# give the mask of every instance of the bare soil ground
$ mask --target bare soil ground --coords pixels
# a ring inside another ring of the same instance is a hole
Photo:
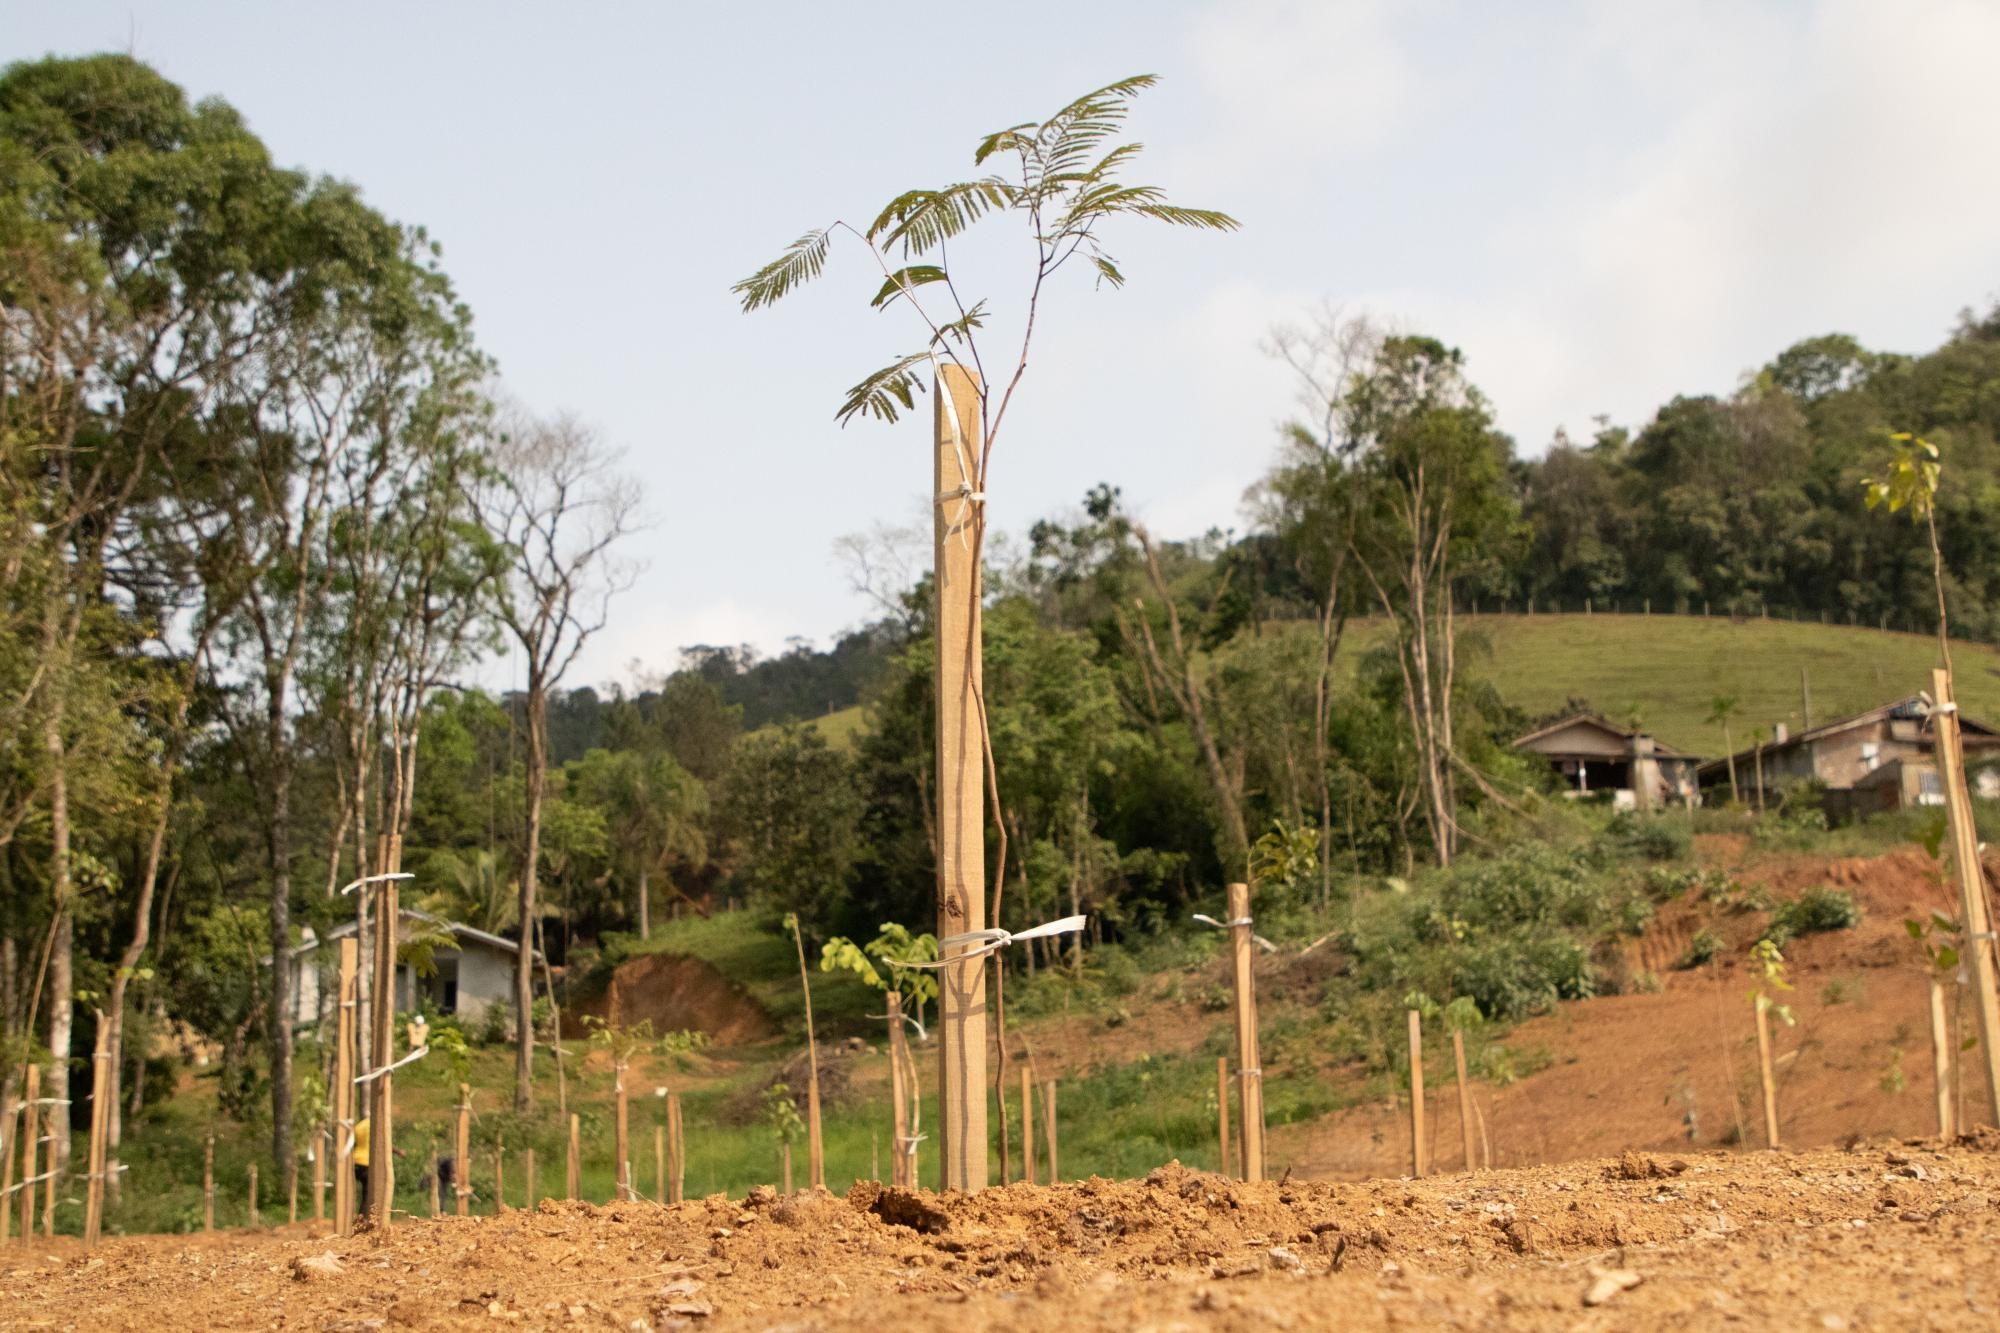
[[[1006,1187],[974,1197],[888,1192],[863,1184],[843,1198],[821,1193],[678,1205],[545,1203],[534,1213],[399,1223],[389,1235],[333,1239],[307,1225],[256,1233],[114,1239],[88,1255],[71,1241],[10,1250],[0,1260],[0,1309],[9,1328],[152,1330],[176,1328],[327,1330],[521,1328],[861,1330],[948,1322],[956,1329],[1228,1330],[1395,1326],[1646,1330],[1737,1323],[1750,1328],[1992,1328],[2000,1325],[2000,1279],[1989,1259],[2000,1238],[2000,1135],[1947,1146],[1918,1139],[1796,1153],[1648,1155],[1408,1181],[1237,1184],[1170,1164],[1137,1181]]]

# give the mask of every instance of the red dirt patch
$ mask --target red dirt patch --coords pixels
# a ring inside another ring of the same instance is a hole
[[[627,1026],[649,1021],[657,1035],[686,1030],[705,1032],[714,1044],[728,1046],[761,1041],[777,1035],[779,1029],[766,1011],[709,962],[684,955],[661,952],[632,959],[617,966],[604,994],[563,1012],[565,1036],[587,1036],[583,1020],[587,1015]]]

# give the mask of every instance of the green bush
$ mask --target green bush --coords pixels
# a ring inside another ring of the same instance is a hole
[[[1695,968],[1708,964],[1720,951],[1723,942],[1714,931],[1704,928],[1693,936],[1687,953],[1679,965],[1682,970]]]
[[[1687,857],[1692,849],[1692,830],[1687,820],[1671,815],[1640,815],[1621,811],[1612,821],[1607,831],[1607,838],[1626,854],[1657,862],[1675,861]]]
[[[1860,910],[1850,893],[1822,886],[1810,889],[1795,900],[1782,904],[1774,913],[1764,936],[1780,946],[1792,939],[1809,934],[1852,928],[1860,921]]]

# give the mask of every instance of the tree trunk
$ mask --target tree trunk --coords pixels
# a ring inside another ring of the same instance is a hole
[[[525,849],[518,899],[521,939],[515,977],[517,1029],[515,1109],[523,1113],[532,1108],[532,1057],[534,1038],[532,1015],[532,970],[542,809],[546,779],[546,687],[536,677],[529,682],[527,717],[529,737],[525,779],[526,830]]]
[[[133,916],[133,934],[112,976],[106,1013],[108,1025],[107,1085],[102,1094],[109,1097],[106,1131],[105,1193],[114,1202],[118,1197],[121,1177],[118,1168],[118,1154],[122,1139],[123,1102],[120,1093],[123,1065],[123,1043],[126,996],[129,982],[150,941],[152,907],[169,819],[174,763],[170,755],[163,776],[167,787],[149,841]]]

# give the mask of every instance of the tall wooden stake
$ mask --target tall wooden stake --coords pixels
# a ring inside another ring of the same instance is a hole
[[[1023,1166],[1023,1182],[1029,1185],[1037,1184],[1036,1161],[1036,1149],[1034,1139],[1034,1088],[1031,1069],[1024,1065],[1021,1071],[1021,1099]]]
[[[323,1127],[317,1134],[313,1157],[314,1168],[313,1181],[313,1221],[320,1222],[325,1221],[325,1197],[327,1162],[330,1140],[326,1131]]]
[[[454,1190],[457,1216],[468,1216],[472,1191],[470,1184],[471,1169],[469,1143],[470,1107],[470,1085],[462,1082],[459,1086],[460,1098],[456,1110]]]
[[[32,1238],[36,1196],[35,1183],[39,1130],[39,1123],[42,1117],[39,1105],[40,1085],[40,1067],[33,1063],[28,1063],[24,1078],[24,1096],[22,1112],[22,1125],[19,1135],[21,1146],[21,1169],[20,1236],[24,1244]]]
[[[1046,1150],[1049,1184],[1059,1183],[1057,1119],[1057,1081],[1052,1078],[1044,1082],[1043,1089],[1044,1096],[1043,1117],[1046,1139]]]
[[[525,1190],[526,1206],[531,1212],[538,1208],[540,1201],[537,1191],[536,1156],[534,1148],[530,1147],[525,1150]]]
[[[495,1213],[505,1213],[511,1210],[506,1200],[504,1177],[505,1149],[503,1143],[497,1141],[493,1150],[494,1191]]]
[[[1937,1130],[1939,1138],[1949,1140],[1956,1137],[1954,1093],[1952,1075],[1953,1052],[1947,1020],[1945,985],[1934,972],[1929,979],[1929,1009]]]
[[[580,1197],[580,1116],[572,1112],[569,1119],[569,1133],[566,1174],[566,1197],[573,1201]]]
[[[685,1159],[681,1105],[679,1094],[671,1091],[667,1097],[668,1133],[668,1203],[677,1204],[683,1202],[684,1192]]]
[[[1407,1013],[1408,1041],[1410,1062],[1411,1130],[1411,1156],[1413,1177],[1420,1178],[1428,1174],[1427,1145],[1425,1126],[1425,1093],[1422,1063],[1422,1037],[1420,1012],[1411,1008]]]
[[[663,1124],[655,1126],[655,1201],[663,1205],[667,1203],[666,1176],[666,1151],[665,1147],[666,1129]]]
[[[357,1011],[359,999],[358,941],[349,936],[338,941],[339,980],[332,1137],[335,1144],[334,1179],[336,1233],[343,1237],[350,1235],[360,1201],[355,1199],[353,1160],[356,1091],[353,1079],[357,1032]]]
[[[820,1085],[811,991],[801,932],[797,918],[794,914],[791,919],[800,970],[808,1041],[807,1131],[808,1135],[808,1165],[809,1187],[816,1189],[824,1187],[824,1169]]]
[[[205,1233],[214,1231],[215,1199],[214,1170],[214,1138],[212,1134],[207,1137],[205,1148],[203,1184],[203,1229]]]
[[[913,1158],[908,1149],[909,1129],[905,1064],[909,1060],[899,992],[890,989],[887,994],[888,1041],[892,1106],[892,1140],[891,1185],[908,1189],[915,1184],[910,1168]]]
[[[1239,1096],[1239,1127],[1243,1149],[1243,1180],[1254,1183],[1264,1180],[1264,1125],[1262,1077],[1253,971],[1253,935],[1250,916],[1250,893],[1246,883],[1230,883],[1227,898],[1231,935],[1235,986]]]
[[[936,381],[934,496],[935,500],[937,866],[939,940],[985,928],[984,753],[979,701],[982,685],[981,573],[976,550],[984,527],[982,501],[974,496],[981,443],[980,385],[976,377],[955,365],[944,365]],[[983,956],[960,962],[974,946],[967,943],[944,951],[947,964],[940,972],[940,1092],[939,1143],[942,1189],[977,1191],[988,1182],[986,969]]]
[[[1452,1037],[1461,1125],[1465,1170],[1471,1172],[1477,1169],[1478,1163],[1475,1148],[1471,1099],[1462,1031],[1454,1027]]]
[[[1217,1061],[1219,1172],[1226,1178],[1233,1174],[1232,1170],[1229,1125],[1229,1108],[1230,1084],[1227,1056],[1218,1056]]]
[[[438,1154],[434,1151],[430,1154],[428,1172],[429,1216],[435,1220],[442,1214],[439,1163]]]
[[[782,1177],[782,1191],[786,1196],[794,1193],[791,1142],[787,1139],[780,1142],[780,1154]]]
[[[298,1219],[299,1177],[299,1164],[295,1155],[288,1165],[288,1203],[287,1214],[288,1224],[295,1224]]]
[[[260,1225],[259,1209],[258,1168],[254,1162],[248,1166],[248,1224],[253,1230]]]
[[[614,1171],[617,1177],[613,1197],[621,1201],[633,1197],[628,1177],[629,1143],[629,1096],[625,1080],[626,1066],[622,1061],[614,1064],[614,1092],[615,1106],[614,1129]]]
[[[1965,932],[1963,953],[1969,960],[1979,1034],[1978,1049],[1987,1077],[1987,1123],[2000,1125],[2000,981],[1996,980],[1994,925],[1988,914],[1972,807],[1964,776],[1962,742],[1950,671],[1939,669],[1933,671],[1935,707],[1932,715],[1936,733],[1935,759],[1945,788],[1955,870],[1959,884]]]
[[[1768,1147],[1775,1150],[1780,1145],[1775,1081],[1766,1004],[1758,1003],[1754,1007],[1766,1138]]]
[[[399,904],[398,880],[383,880],[377,892],[379,910],[376,939],[376,988],[372,1015],[376,1028],[375,1056],[384,1071],[394,1063]],[[370,1164],[368,1174],[370,1202],[376,1227],[385,1234],[392,1224],[395,1177],[393,1094],[393,1074],[381,1071],[372,1082]],[[400,833],[388,838],[387,871],[400,872],[402,850]]]
[[[86,1246],[94,1246],[100,1236],[104,1199],[104,1175],[109,1102],[105,1094],[109,1084],[109,1024],[100,1011],[97,1016],[97,1030],[92,1069],[93,1076],[86,1190],[86,1208],[83,1239]]]
[[[19,1133],[16,1124],[20,1109],[10,1096],[0,1102],[0,1245],[4,1245],[10,1238],[13,1216],[14,1173],[16,1156],[15,1147],[19,1140]]]

